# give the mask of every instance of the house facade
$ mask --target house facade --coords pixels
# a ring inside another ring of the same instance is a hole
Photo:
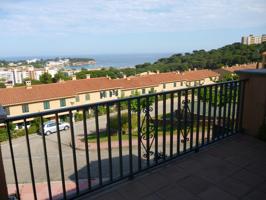
[[[194,70],[181,73],[179,72],[159,73],[149,74],[138,76],[126,77],[119,79],[112,79],[107,77],[97,78],[91,78],[87,75],[87,79],[64,81],[57,83],[37,85],[31,85],[30,81],[26,81],[26,86],[22,87],[8,88],[0,89],[0,103],[5,109],[9,116],[15,116],[30,113],[42,112],[48,110],[94,103],[103,101],[107,101],[130,96],[137,94],[142,95],[155,92],[169,91],[194,86],[211,84],[219,79],[219,74],[210,70]]]

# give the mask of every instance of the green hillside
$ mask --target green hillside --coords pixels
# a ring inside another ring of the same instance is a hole
[[[189,68],[208,69],[216,69],[226,65],[231,66],[237,64],[241,64],[253,62],[261,62],[261,52],[266,51],[266,41],[262,44],[254,45],[243,45],[239,43],[236,43],[219,48],[208,51],[202,50],[195,50],[191,53],[179,54],[175,54],[167,58],[162,58],[154,63],[146,63],[137,65],[133,68],[119,69],[113,68],[91,71],[84,70],[78,73],[77,74],[77,78],[85,78],[87,73],[91,73],[91,77],[102,77],[107,75],[113,78],[121,78],[125,74],[128,76],[147,71],[154,71],[158,70],[161,72],[166,72],[179,70],[182,71],[188,70]]]

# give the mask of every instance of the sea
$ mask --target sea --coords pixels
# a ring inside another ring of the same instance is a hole
[[[71,57],[82,58],[86,57],[87,58],[91,58],[96,60],[96,64],[94,65],[71,66],[67,66],[64,68],[69,69],[74,69],[78,70],[83,68],[86,69],[106,68],[111,67],[117,68],[134,67],[135,65],[142,64],[146,62],[154,63],[156,61],[161,58],[170,57],[174,53],[146,53],[144,54],[103,54],[82,56],[76,55],[78,56],[52,56],[22,57],[16,57],[2,58],[9,61],[14,61],[32,59],[36,58],[51,59],[57,57]]]

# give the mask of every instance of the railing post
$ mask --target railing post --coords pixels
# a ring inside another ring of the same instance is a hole
[[[0,145],[0,199],[3,200],[8,200],[8,193],[6,181],[5,176],[3,161],[2,157],[1,146],[1,142]],[[5,111],[3,107],[0,104],[0,124],[5,121],[5,120],[7,116]]]
[[[237,73],[240,77],[241,80],[247,80],[244,85],[244,91],[241,91],[242,93],[240,97],[241,106],[240,115],[240,127],[243,128],[243,132],[254,136],[258,136],[259,130],[265,122],[266,116],[266,69],[257,69],[255,70],[245,70],[237,71]]]

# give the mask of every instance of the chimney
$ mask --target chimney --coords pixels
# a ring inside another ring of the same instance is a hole
[[[180,74],[180,71],[177,71],[177,74]]]
[[[128,77],[125,75],[123,75],[123,78],[126,79]]]
[[[127,77],[126,80],[130,80],[130,77]]]
[[[90,74],[86,74],[86,79],[90,79],[91,78]]]
[[[151,72],[149,71],[148,70],[147,75],[150,75]]]
[[[31,81],[32,80],[29,80],[25,81],[26,85],[26,89],[31,89],[32,88]]]
[[[194,68],[194,71],[197,71],[197,68]]]
[[[155,73],[160,74],[160,71],[158,70],[155,71],[157,72]]]
[[[191,71],[190,67],[188,70],[189,71]]]
[[[72,78],[72,80],[76,80],[76,75],[73,75]]]

